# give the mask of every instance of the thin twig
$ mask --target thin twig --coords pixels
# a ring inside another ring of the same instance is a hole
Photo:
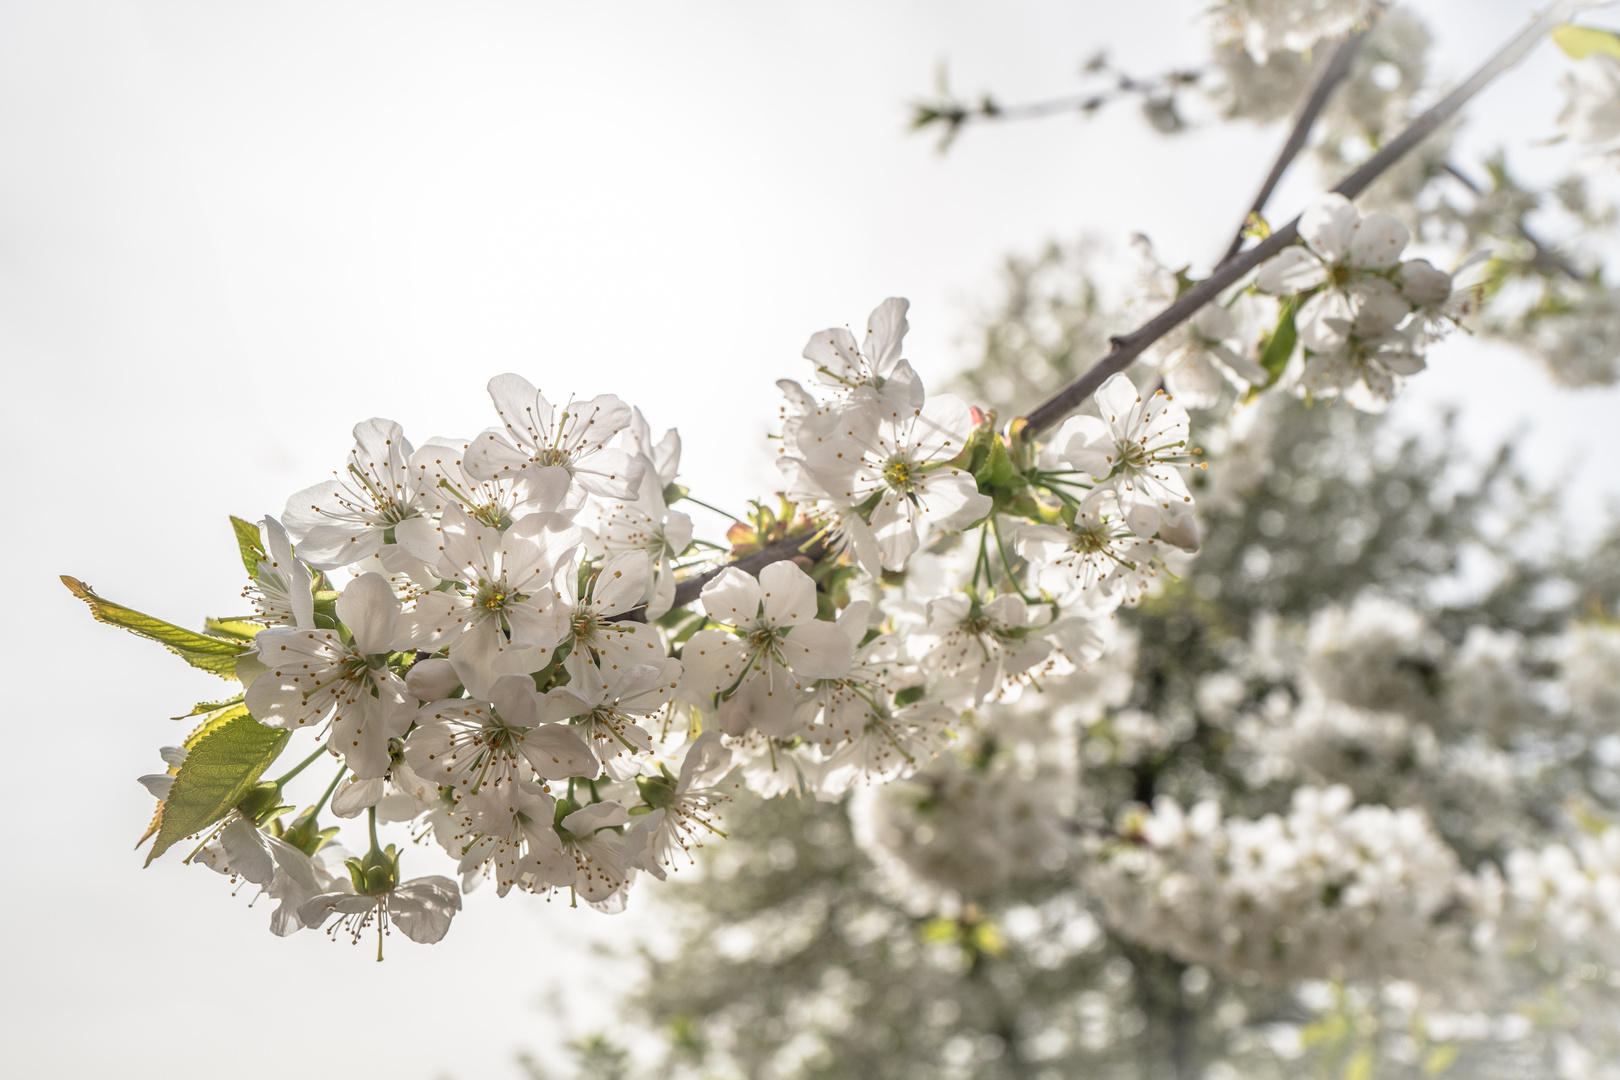
[[[1513,223],[1517,233],[1532,247],[1531,265],[1550,271],[1562,274],[1576,281],[1582,281],[1586,278],[1570,261],[1545,242],[1526,225],[1521,214]],[[1464,186],[1479,200],[1485,193],[1482,187],[1449,161],[1441,168]]]
[[[1260,264],[1298,238],[1298,217],[1266,239],[1215,269],[1213,273],[1135,331],[1112,339],[1113,349],[1093,367],[1025,415],[1025,434],[1031,437],[1056,423],[1077,407],[1110,376],[1123,370],[1146,349]],[[1350,174],[1333,190],[1352,199],[1449,119],[1494,78],[1518,62],[1550,29],[1566,21],[1582,0],[1560,0],[1507,43],[1476,72]]]
[[[1226,263],[1239,253],[1246,237],[1250,221],[1262,212],[1283,175],[1306,144],[1312,128],[1337,88],[1350,74],[1354,58],[1368,32],[1365,28],[1350,33],[1341,40],[1320,72],[1296,117],[1291,131],[1230,244],[1217,265]]]

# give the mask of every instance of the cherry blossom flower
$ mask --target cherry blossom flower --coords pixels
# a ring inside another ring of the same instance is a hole
[[[448,646],[449,658],[464,685],[475,695],[484,694],[501,675],[530,672],[542,666],[567,631],[568,608],[559,602],[549,581],[559,567],[566,565],[581,543],[582,533],[567,517],[554,513],[530,514],[503,531],[470,519],[458,506],[446,507],[441,521],[438,569],[444,578],[457,584],[455,590],[428,593],[417,600],[412,618],[413,642],[419,647],[435,649]]]
[[[563,663],[573,681],[583,684],[616,679],[620,673],[634,666],[664,660],[664,647],[656,629],[646,623],[614,618],[640,605],[647,592],[649,563],[646,551],[630,550],[611,557],[591,579],[585,594],[581,594],[574,562],[565,563],[556,575],[557,607],[567,621],[562,641],[570,647]],[[600,674],[586,669],[600,668]]]
[[[1094,614],[1107,613],[1126,603],[1135,603],[1157,575],[1158,547],[1154,541],[1141,538],[1128,527],[1113,488],[1095,488],[1081,501],[1068,525],[1031,525],[1020,528],[1014,540],[1016,552],[1030,564],[1033,584],[1058,598],[1066,608],[1076,607]]]
[[[729,798],[715,786],[731,767],[731,753],[721,744],[718,731],[705,731],[688,748],[678,777],[671,777],[666,770],[661,776],[638,778],[637,784],[650,811],[636,820],[625,837],[622,858],[624,866],[642,869],[662,880],[672,866],[678,852],[690,856],[692,846],[701,846],[698,829],[717,833],[715,806]]]
[[[623,909],[626,893],[635,872],[623,864],[624,840],[617,830],[632,820],[627,810],[619,802],[606,801],[588,804],[566,815],[557,823],[556,830],[564,851],[574,861],[575,873],[570,885],[576,895],[598,910],[615,912]]]
[[[1170,544],[1190,550],[1196,547],[1196,533],[1192,523],[1192,498],[1178,467],[1191,461],[1187,412],[1161,391],[1144,400],[1126,375],[1114,374],[1094,394],[1101,417],[1075,416],[1066,421],[1051,442],[1059,459],[1113,489],[1127,525],[1140,536],[1159,538]]]
[[[350,645],[337,630],[272,627],[261,632],[254,641],[259,660],[269,669],[256,677],[246,691],[245,701],[253,716],[265,723],[291,728],[311,726],[331,718],[330,749],[343,757],[354,774],[363,778],[382,776],[389,764],[388,739],[405,734],[414,710],[407,698],[404,681],[386,665],[389,653],[408,646],[411,635],[401,615],[401,606],[385,579],[369,572],[353,580],[336,600],[337,616],[353,637]]]
[[[554,482],[544,479],[548,470],[560,470],[581,491],[616,500],[636,497],[645,471],[641,460],[622,449],[606,445],[632,421],[630,407],[613,395],[601,395],[587,401],[570,400],[560,409],[554,407],[531,383],[516,374],[493,377],[487,387],[505,429],[489,429],[476,439],[463,458],[463,468],[474,479],[520,478],[547,484]]]
[[[869,519],[885,570],[900,570],[919,545],[919,530],[926,520],[936,530],[959,530],[986,516],[991,506],[990,498],[980,493],[972,475],[948,463],[961,454],[976,425],[969,407],[956,396],[942,394],[910,409],[891,408],[868,397],[857,398],[841,412],[838,434],[812,451],[805,460],[813,478],[836,500],[848,506],[871,506]]]
[[[267,558],[259,561],[254,579],[244,592],[258,613],[257,620],[266,624],[310,628],[314,626],[313,578],[308,566],[294,555],[289,537],[285,529],[277,519],[268,516],[259,522],[262,541]]]
[[[338,478],[302,490],[289,499],[282,518],[297,547],[299,557],[313,567],[324,570],[350,565],[376,553],[388,539],[388,534],[397,524],[420,515],[418,479],[408,465],[414,452],[399,423],[374,417],[354,427],[355,443],[344,472]]]
[[[927,627],[915,636],[920,654],[917,661],[924,672],[949,680],[950,686],[935,687],[944,699],[970,704],[1006,694],[1027,679],[1026,673],[1042,664],[1052,654],[1053,644],[1035,632],[1039,627],[1031,622],[1027,605],[1016,595],[999,596],[982,603],[960,592],[933,599],[927,606]]]
[[[641,771],[642,756],[652,752],[652,736],[640,723],[664,709],[679,684],[682,668],[680,661],[664,658],[654,663],[624,667],[609,684],[593,666],[584,679],[548,691],[542,703],[542,718],[549,723],[572,719],[575,731],[588,742],[606,775],[617,781],[630,780]]]
[[[535,775],[548,780],[597,775],[598,765],[584,741],[566,725],[542,722],[533,682],[527,675],[509,675],[495,680],[487,699],[451,699],[424,706],[416,715],[417,726],[405,740],[404,758],[415,773],[427,781],[470,794],[489,786],[503,789]]]
[[[1358,317],[1392,330],[1411,309],[1388,272],[1397,265],[1410,236],[1406,227],[1388,213],[1376,213],[1363,217],[1346,197],[1330,192],[1318,197],[1300,217],[1299,234],[1306,245],[1287,248],[1262,265],[1255,283],[1262,291],[1278,294],[1297,294],[1319,289],[1302,304],[1294,319],[1301,343],[1308,349],[1327,352],[1341,344]]]
[[[810,680],[839,677],[849,669],[852,654],[851,641],[835,624],[816,620],[817,604],[814,581],[790,561],[765,566],[757,579],[731,566],[706,585],[700,597],[709,618],[735,628],[735,632],[713,628],[697,631],[682,650],[683,689],[703,695],[719,694],[719,722],[728,733],[739,735],[751,727],[770,735],[783,735],[791,728],[797,696]]]

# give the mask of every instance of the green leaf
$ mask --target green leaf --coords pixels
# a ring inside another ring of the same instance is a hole
[[[162,820],[147,865],[180,839],[206,829],[223,818],[252,790],[263,772],[274,762],[289,738],[290,732],[264,725],[246,715],[245,705],[226,711],[238,714],[208,722],[187,741],[188,756],[176,774],[171,792],[163,807]]]
[[[1279,378],[1293,353],[1298,340],[1295,318],[1297,309],[1297,298],[1289,297],[1282,302],[1277,326],[1265,345],[1260,358],[1260,365],[1272,376],[1269,385]]]
[[[239,619],[219,619],[207,617],[204,624],[206,630],[214,634],[243,641],[252,641],[265,627],[261,624]]]
[[[231,698],[210,702],[200,702],[191,710],[171,719],[178,720],[200,715],[217,713],[225,709],[243,703],[243,695],[239,694]]]
[[[214,637],[188,630],[99,597],[84,583],[70,576],[62,575],[61,580],[72,593],[89,605],[94,618],[107,624],[120,627],[161,644],[193,666],[229,680],[236,679],[236,659],[250,647],[242,641]]]
[[[261,532],[258,525],[233,516],[229,518],[235,533],[244,566],[250,577],[256,578],[259,561],[268,561],[268,556],[262,544]]]
[[[1579,60],[1596,53],[1620,58],[1620,34],[1591,27],[1566,24],[1552,30],[1551,36],[1555,43],[1572,58]]]

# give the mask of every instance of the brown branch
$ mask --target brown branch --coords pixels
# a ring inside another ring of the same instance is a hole
[[[1337,88],[1350,74],[1354,58],[1367,32],[1363,29],[1352,32],[1341,40],[1319,74],[1297,115],[1287,138],[1232,241],[1217,265],[1227,263],[1239,253],[1246,237],[1250,220],[1262,212],[1283,175],[1306,144],[1312,128]]]
[[[1530,264],[1544,271],[1561,274],[1577,281],[1585,281],[1586,277],[1577,267],[1543,240],[1526,225],[1522,214],[1512,223],[1522,239],[1530,245],[1532,250]],[[1482,187],[1449,161],[1442,167],[1443,171],[1455,179],[1465,187],[1479,200],[1486,194]]]
[[[1217,297],[1221,292],[1298,238],[1298,217],[1257,245],[1216,268],[1213,273],[1135,331],[1112,339],[1113,349],[1093,367],[1025,415],[1025,433],[1030,437],[1053,425],[1085,401],[1108,377],[1123,370],[1144,350]],[[1515,64],[1549,31],[1566,20],[1581,0],[1560,0],[1507,43],[1477,71],[1340,182],[1334,191],[1353,199],[1394,164],[1446,122],[1495,77]]]
[[[812,528],[785,537],[768,545],[759,551],[735,558],[723,566],[716,567],[698,576],[684,580],[677,585],[673,607],[682,607],[698,599],[704,586],[725,569],[734,567],[756,575],[764,566],[801,555],[814,561],[826,554],[826,547],[819,541],[806,545],[821,529]]]

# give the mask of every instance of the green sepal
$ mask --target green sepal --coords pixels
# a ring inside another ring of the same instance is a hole
[[[1592,27],[1564,24],[1551,31],[1552,40],[1568,55],[1574,59],[1580,60],[1597,53],[1620,58],[1620,34]]]
[[[195,740],[188,739],[188,755],[178,770],[163,811],[162,822],[146,866],[182,838],[200,832],[223,818],[253,791],[261,775],[279,755],[291,735],[287,730],[268,727],[246,715],[246,709],[217,725],[209,724]]]
[[[263,546],[260,527],[255,524],[231,515],[230,520],[235,533],[243,565],[251,578],[257,579],[258,566],[261,561],[268,561],[268,555]]]
[[[652,812],[653,807],[646,805],[638,805],[628,809],[629,816],[634,817],[643,816]]]
[[[120,627],[161,644],[193,666],[226,679],[235,679],[236,660],[246,649],[242,641],[216,637],[188,630],[99,597],[87,585],[73,577],[62,575],[61,580],[74,595],[88,604],[94,618],[107,624]]]
[[[1298,297],[1288,297],[1282,301],[1277,326],[1264,344],[1259,361],[1261,367],[1270,374],[1269,386],[1274,384],[1281,375],[1293,353],[1298,340],[1295,320],[1298,304]]]
[[[991,437],[985,461],[974,471],[974,476],[982,491],[1008,487],[1019,474],[1007,450],[1006,444],[1000,437]]]
[[[912,704],[924,698],[927,691],[927,687],[919,685],[905,688],[897,692],[894,696],[894,701],[897,708]]]
[[[664,487],[662,494],[666,506],[671,506],[689,495],[689,488],[672,482]]]
[[[661,764],[661,776],[639,776],[634,779],[639,792],[650,809],[662,808],[668,805],[675,795],[677,784],[675,780]]]

